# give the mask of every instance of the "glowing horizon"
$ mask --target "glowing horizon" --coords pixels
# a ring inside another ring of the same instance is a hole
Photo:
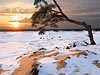
[[[19,28],[20,24],[19,22],[13,22],[11,23],[12,27],[17,28]]]
[[[32,2],[34,1],[32,0],[0,0],[0,29],[19,29],[23,28],[21,29],[26,28],[30,28],[31,26],[31,24],[30,19],[32,14],[35,10]]]

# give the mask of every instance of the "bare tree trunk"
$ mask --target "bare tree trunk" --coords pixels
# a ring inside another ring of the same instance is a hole
[[[80,22],[72,19],[70,19],[64,14],[62,10],[58,4],[56,0],[53,0],[53,1],[59,10],[62,15],[66,18],[66,20],[72,23],[83,26],[87,29],[89,36],[89,40],[90,38],[91,45],[95,45],[96,44],[94,40],[92,32],[91,25],[88,25],[88,24],[84,22]]]
[[[91,43],[91,45],[95,45],[96,44],[94,40],[92,32],[91,25],[88,25],[87,29],[89,36]]]

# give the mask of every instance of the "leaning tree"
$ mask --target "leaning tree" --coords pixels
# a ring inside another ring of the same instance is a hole
[[[44,33],[45,29],[46,26],[57,27],[58,27],[57,23],[61,21],[67,21],[75,24],[78,25],[84,26],[88,32],[89,37],[91,44],[91,45],[95,45],[96,44],[93,37],[91,25],[89,25],[85,22],[82,22],[71,19],[65,14],[59,5],[56,0],[52,0],[54,1],[51,3],[46,0],[35,0],[34,3],[34,4],[36,7],[37,11],[34,13],[33,14],[31,18],[32,20],[32,26],[38,26],[39,26],[40,34]],[[40,27],[39,25],[41,25]]]

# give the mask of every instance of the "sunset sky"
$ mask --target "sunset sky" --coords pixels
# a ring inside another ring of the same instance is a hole
[[[34,0],[0,0],[0,29],[13,29],[20,28],[24,29],[22,28],[27,28],[27,29],[31,28],[31,25],[30,18],[32,14],[35,10],[34,6],[33,5]],[[100,0],[57,0],[65,13],[69,16],[68,17],[78,20],[82,21],[86,21],[87,23],[92,25],[92,27],[99,28],[100,28]],[[76,26],[67,22],[67,24],[65,21],[64,23],[60,23],[61,27],[60,25],[60,28],[81,28],[78,26]]]

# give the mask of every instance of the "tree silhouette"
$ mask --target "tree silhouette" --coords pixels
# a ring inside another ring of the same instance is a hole
[[[90,41],[91,43],[91,45],[95,45],[96,44],[94,40],[92,32],[91,25],[89,25],[85,22],[82,22],[71,19],[64,13],[59,5],[56,0],[53,0],[53,3],[46,2],[48,1],[46,0],[35,0],[34,5],[36,5],[36,8],[39,10],[34,13],[33,14],[31,18],[32,20],[32,26],[34,26],[43,25],[40,27],[39,28],[40,31],[39,34],[43,34],[45,30],[45,27],[48,26],[54,27],[58,27],[57,24],[58,22],[63,21],[67,21],[75,24],[78,25],[84,26],[88,32]]]

